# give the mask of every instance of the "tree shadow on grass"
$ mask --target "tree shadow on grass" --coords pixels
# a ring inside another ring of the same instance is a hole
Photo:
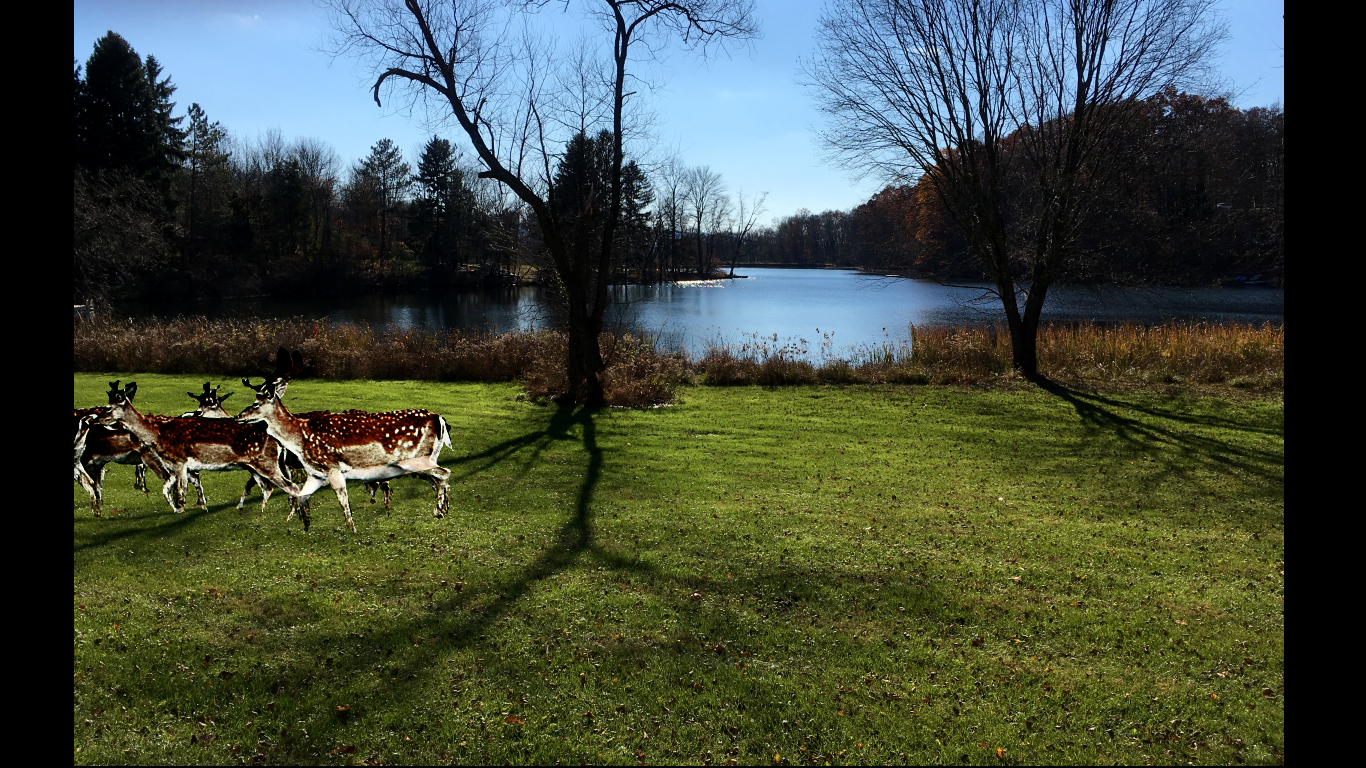
[[[580,428],[586,465],[571,514],[561,525],[553,546],[503,578],[466,589],[434,603],[413,617],[382,626],[387,640],[371,640],[403,652],[393,656],[386,676],[353,693],[356,715],[378,721],[365,730],[374,733],[385,719],[384,701],[406,701],[422,692],[452,653],[483,647],[486,631],[535,590],[535,584],[591,560],[611,571],[652,580],[661,575],[657,567],[599,545],[594,538],[594,498],[606,458],[596,439],[596,411],[560,407],[545,428],[501,443],[456,463],[476,466],[480,472],[529,450],[535,459],[551,440],[573,439],[573,429]],[[667,576],[662,587],[650,591],[685,620],[665,637],[623,639],[599,653],[619,664],[639,659],[662,664],[664,659],[714,659],[727,648],[735,654],[747,645],[746,633],[734,613],[756,595],[770,605],[757,607],[766,615],[785,615],[807,604],[828,606],[831,568],[790,564],[774,564],[735,580]],[[307,720],[306,729],[322,746],[347,739],[345,722],[329,704],[296,713]],[[484,676],[516,678],[535,651],[490,648]],[[326,634],[309,636],[303,658],[324,657],[357,642],[350,633],[339,629]],[[937,616],[941,600],[935,588],[908,579],[905,589],[917,595],[914,602],[926,616]],[[306,698],[313,672],[295,668],[276,686]],[[863,617],[865,611],[840,603],[838,613],[855,610]],[[724,687],[708,696],[727,695]],[[706,602],[694,590],[707,593]],[[863,578],[850,572],[845,578]]]
[[[1262,426],[1212,415],[1194,415],[1167,408],[1121,401],[1095,393],[1086,393],[1040,376],[1034,381],[1041,389],[1067,402],[1089,428],[1109,433],[1136,448],[1156,446],[1176,451],[1186,459],[1214,464],[1226,470],[1238,470],[1273,484],[1283,484],[1284,452],[1237,446],[1233,441],[1202,434],[1197,430],[1226,430],[1259,436],[1284,437],[1283,427]],[[1154,418],[1142,421],[1123,414],[1126,410],[1141,413]]]
[[[287,653],[298,660],[264,676],[242,675],[230,683],[209,687],[180,683],[192,709],[213,713],[229,708],[235,687],[246,685],[269,696],[288,695],[291,702],[277,711],[292,734],[300,724],[312,738],[312,744],[291,746],[282,732],[276,759],[316,762],[306,750],[372,742],[385,724],[396,725],[386,706],[394,703],[404,719],[431,711],[431,703],[409,704],[432,694],[431,686],[453,655],[478,653],[481,678],[511,681],[525,677],[528,661],[539,661],[538,648],[496,647],[485,634],[504,617],[520,614],[516,604],[537,591],[536,583],[590,562],[623,577],[642,577],[650,582],[649,592],[680,618],[677,626],[648,638],[609,639],[597,658],[621,666],[639,661],[665,669],[695,666],[713,668],[727,680],[702,692],[688,685],[677,690],[695,707],[712,706],[749,688],[748,678],[715,660],[738,661],[739,648],[782,665],[789,648],[755,648],[739,613],[756,609],[765,617],[797,617],[809,605],[825,618],[837,614],[856,621],[883,621],[901,614],[847,605],[832,588],[832,578],[863,580],[866,574],[815,563],[769,563],[731,580],[661,573],[656,567],[598,544],[594,535],[594,501],[608,457],[597,443],[597,412],[560,407],[544,427],[454,462],[476,475],[501,463],[534,463],[555,440],[572,440],[582,444],[584,468],[572,507],[549,548],[502,575],[437,600],[395,622],[366,616],[339,620],[328,629],[315,628],[292,636]],[[939,606],[948,602],[930,581],[887,574],[914,613],[944,624]],[[362,660],[356,646],[385,646],[391,655],[380,675],[374,675],[374,658]],[[352,664],[366,682],[353,686],[344,682]],[[326,692],[333,680],[348,688],[344,700]],[[353,732],[347,723],[359,717],[365,725]],[[656,577],[663,575],[659,589],[653,586]],[[189,522],[178,518],[167,526]],[[873,647],[860,653],[882,652]]]
[[[208,510],[196,507],[181,514],[177,514],[168,510],[138,516],[136,524],[127,518],[128,522],[121,528],[110,531],[108,523],[113,522],[108,516],[95,519],[103,525],[104,531],[89,537],[84,543],[77,543],[74,547],[74,553],[105,546],[114,542],[133,537],[141,539],[158,539],[182,533],[185,528],[203,516],[236,508],[235,503],[224,503],[211,506]],[[163,518],[170,518],[158,523]]]

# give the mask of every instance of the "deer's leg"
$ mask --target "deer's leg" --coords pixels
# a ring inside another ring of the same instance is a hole
[[[343,473],[337,469],[331,469],[327,476],[327,480],[335,492],[343,510],[347,524],[355,534],[356,528],[354,524],[347,494],[345,479]]]
[[[257,485],[257,480],[255,475],[251,475],[246,483],[236,508],[240,510],[242,509],[252,488]],[[263,502],[263,509],[264,507],[264,500]]]
[[[262,495],[262,514],[264,514],[266,505],[273,491],[271,486],[263,477],[257,476],[252,479],[261,487]],[[285,480],[288,476],[282,476]]]
[[[97,476],[93,476],[95,493],[92,499],[92,506],[97,516],[102,514],[102,487],[108,466],[107,464],[100,464]]]
[[[189,480],[195,487],[197,491],[199,505],[204,511],[208,511],[207,500],[202,485],[201,479],[198,471],[188,472]]]
[[[399,461],[395,464],[408,472],[425,475],[433,485],[437,494],[437,501],[434,516],[438,518],[444,517],[447,505],[450,471],[439,465],[429,456]]]
[[[304,519],[308,521],[308,501],[312,494],[328,482],[326,477],[308,475],[302,487],[293,495],[294,501],[291,505],[290,512],[286,518],[286,522],[293,518],[295,511],[299,510]]]
[[[177,499],[180,495],[183,487],[183,481],[179,481],[177,473],[173,473],[165,481],[162,489],[163,495],[171,506],[173,512],[178,513],[183,511],[177,504]]]
[[[82,465],[77,461],[74,466],[75,475],[74,479],[80,482],[83,489],[91,496],[92,501],[96,494],[96,491],[93,479]]]
[[[150,492],[146,483],[146,477],[147,465],[143,462],[139,462],[135,467],[135,489],[140,490],[146,494]]]
[[[391,499],[391,489],[387,480],[365,482],[365,486],[369,493],[371,504],[376,503],[376,490],[382,490],[384,503],[387,512],[389,511]]]

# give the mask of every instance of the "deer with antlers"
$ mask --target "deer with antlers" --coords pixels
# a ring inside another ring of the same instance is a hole
[[[74,409],[75,431],[74,445],[75,453],[75,465],[74,480],[80,482],[83,488],[90,494],[93,500],[99,495],[93,479],[81,462],[81,458],[85,451],[90,428],[94,422],[101,415],[95,408],[85,411]]]
[[[198,407],[193,411],[181,414],[182,419],[192,417],[222,419],[231,419],[235,416],[225,410],[222,404],[233,392],[219,396],[218,391],[222,385],[210,388],[210,382],[204,382],[202,395],[187,391],[187,395],[196,400]],[[259,486],[262,492],[262,513],[264,511],[273,489],[267,480],[251,472],[236,508],[242,509],[252,488]],[[289,478],[291,469],[301,468],[288,452],[282,450],[282,472]],[[191,471],[189,475],[191,481],[198,488],[202,508],[207,506],[197,471]]]
[[[99,420],[107,411],[107,407],[101,407],[74,409],[77,424],[76,467],[75,479],[79,481],[91,497],[92,510],[98,517],[102,512],[102,488],[108,464],[115,463],[135,466],[135,488],[148,493],[145,477],[151,456],[146,446],[126,430],[120,428],[100,425]],[[81,435],[80,424],[86,416],[90,419],[85,433]],[[165,482],[167,475],[154,464],[155,473]]]
[[[242,423],[235,420],[191,417],[163,418],[144,416],[132,405],[137,383],[131,382],[122,390],[117,381],[111,382],[110,405],[97,423],[107,426],[120,426],[145,445],[153,460],[148,464],[169,474],[162,490],[175,513],[183,513],[190,470],[219,471],[234,469],[246,469],[264,478],[293,497],[298,496],[298,489],[284,474],[279,466],[281,445],[270,437],[263,426]]]
[[[242,380],[256,392],[256,400],[236,417],[243,422],[264,422],[268,433],[301,459],[307,477],[297,496],[306,530],[310,522],[306,501],[325,484],[334,489],[351,531],[356,532],[346,488],[346,480],[378,481],[409,474],[423,474],[437,492],[435,518],[444,517],[448,499],[450,472],[437,463],[442,448],[452,446],[446,422],[440,415],[421,409],[379,413],[351,410],[337,413],[319,412],[293,415],[281,401],[291,377],[302,370],[302,360],[297,352],[291,354],[282,347],[278,350],[275,373],[259,387]]]
[[[210,387],[210,382],[205,382],[203,394],[186,393],[199,403],[199,407],[193,411],[181,415],[185,417],[218,418],[236,418],[222,407],[222,402],[235,393],[230,392],[221,396],[217,394],[220,387]],[[242,509],[252,488],[259,486],[263,495],[262,512],[273,490],[264,479],[252,474],[247,482],[237,505],[237,509]],[[378,481],[365,483],[370,495],[371,503],[375,503],[377,490],[382,488],[385,507],[390,508],[391,491],[387,481]],[[283,460],[281,467],[286,476],[291,476],[294,470],[303,470],[303,465],[292,452],[286,450],[282,452]],[[191,481],[198,485],[196,473],[191,473]],[[305,413],[300,417],[308,417],[315,414]]]

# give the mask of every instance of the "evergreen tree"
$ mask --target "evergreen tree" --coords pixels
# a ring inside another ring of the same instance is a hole
[[[167,188],[173,172],[184,156],[182,145],[185,133],[177,127],[182,118],[171,117],[174,103],[169,100],[175,89],[168,76],[160,80],[162,71],[155,57],[149,55],[145,64],[123,37],[111,31],[98,41],[86,64],[84,81],[80,81],[80,69],[76,69],[75,116],[75,162],[89,171],[123,171]]]
[[[167,278],[166,259],[175,236],[173,182],[183,156],[183,133],[178,127],[181,118],[172,117],[174,86],[154,57],[148,56],[145,63],[122,37],[111,31],[98,41],[84,68],[74,67],[75,246],[73,250],[77,298],[104,299],[119,293],[138,293]]]
[[[570,233],[566,239],[571,250],[586,256],[600,248],[610,201],[612,168],[612,134],[604,129],[593,139],[580,132],[567,144],[564,156],[556,171],[550,197],[565,232]],[[621,209],[613,236],[612,274],[638,262],[649,241],[649,215],[645,212],[654,199],[650,183],[634,160],[623,163],[621,175]]]
[[[390,140],[385,138],[373,145],[369,156],[360,163],[355,171],[365,186],[373,191],[379,215],[379,259],[385,261],[389,254],[394,226],[397,222],[397,213],[406,201],[406,194],[412,183],[411,167],[403,160],[400,149]]]
[[[202,242],[213,238],[221,219],[230,153],[226,151],[227,133],[219,122],[210,123],[205,113],[198,103],[193,103],[188,110],[189,124],[186,140],[185,180],[187,184],[186,233],[185,253],[188,257],[200,252]]]
[[[580,132],[567,143],[564,155],[556,170],[550,193],[550,204],[558,216],[567,244],[571,251],[583,257],[579,263],[588,264],[586,256],[601,246],[601,234],[607,213],[611,187],[612,134],[604,129],[593,139]]]
[[[477,254],[471,253],[477,234],[476,213],[473,209],[473,196],[466,186],[464,171],[456,166],[457,157],[449,141],[434,136],[424,147],[414,179],[420,189],[414,212],[413,233],[421,242],[421,252],[429,265],[439,267],[450,266],[454,255],[466,260]]]

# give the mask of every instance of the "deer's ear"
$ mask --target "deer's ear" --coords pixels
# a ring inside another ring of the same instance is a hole
[[[233,392],[229,392],[219,398],[219,402],[221,403],[234,394]]]
[[[126,387],[124,391],[124,395],[127,400],[131,402],[133,400],[137,387],[136,382],[130,382]]]
[[[203,396],[187,391],[187,395],[196,400],[202,402],[201,397]]]
[[[288,386],[288,379],[281,379],[283,380],[276,381],[273,386],[274,396],[278,398],[282,397]]]
[[[210,389],[210,382],[205,381],[203,388],[204,394],[209,394],[211,390]]]
[[[301,373],[304,367],[301,354],[297,350],[291,353],[291,374]]]

